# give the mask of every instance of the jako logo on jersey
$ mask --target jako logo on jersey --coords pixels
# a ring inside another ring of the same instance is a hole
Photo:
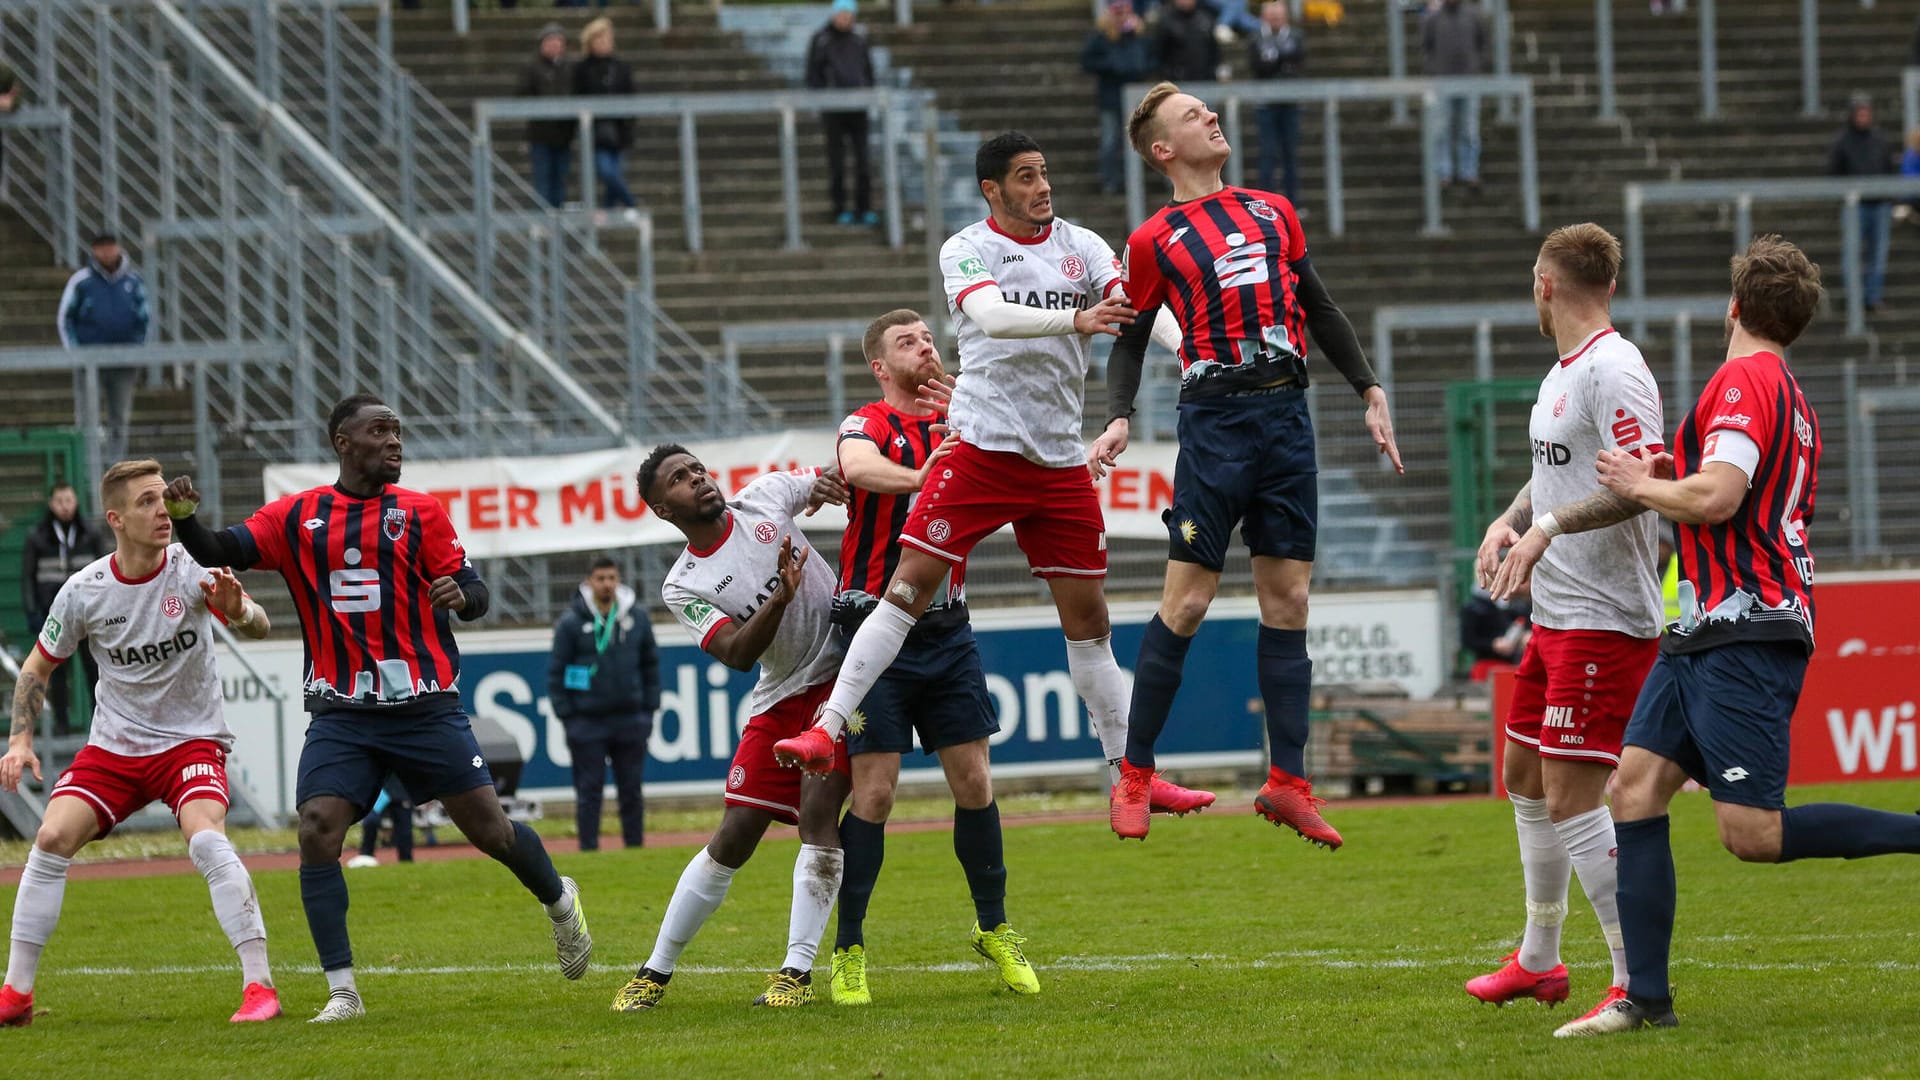
[[[935,519],[927,525],[927,535],[930,540],[936,543],[945,543],[951,535],[949,522],[944,519]]]
[[[1556,418],[1563,416],[1565,411],[1568,399],[1568,395],[1563,393],[1555,403],[1552,409],[1552,415]]]
[[[1003,257],[1001,265],[1005,265],[1017,262],[1024,262],[1024,255],[1017,253],[1007,254]]]
[[[1060,271],[1069,281],[1079,281],[1085,276],[1086,270],[1085,262],[1080,256],[1069,254],[1060,261]]]
[[[323,519],[317,517],[309,519],[302,523],[302,527],[311,533],[323,527],[325,523]]]
[[[777,531],[774,525],[769,522],[762,522],[756,525],[754,532],[756,539],[763,544],[770,544],[776,539]]]
[[[386,509],[383,515],[383,533],[389,541],[398,542],[404,536],[407,526],[407,509],[399,507],[394,507]]]
[[[1532,443],[1532,456],[1535,461],[1553,466],[1563,466],[1570,463],[1571,453],[1568,447],[1545,440],[1534,439]]]
[[[737,789],[743,785],[745,780],[745,774],[744,767],[736,764],[731,768],[728,778],[728,789]]]
[[[1616,444],[1624,448],[1630,448],[1638,445],[1643,439],[1643,429],[1637,417],[1627,416],[1623,410],[1616,410],[1616,422],[1612,425],[1611,432]]]
[[[1736,404],[1742,399],[1742,391],[1737,387],[1729,387],[1725,393],[1724,398],[1727,404]]]
[[[178,618],[185,613],[185,602],[178,596],[168,595],[163,602],[163,614],[169,618]]]

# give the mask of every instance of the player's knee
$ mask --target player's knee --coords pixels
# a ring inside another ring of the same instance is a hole
[[[69,823],[59,823],[49,820],[43,822],[35,834],[34,846],[46,853],[64,858],[71,857],[81,849],[91,837],[86,834],[86,830]]]
[[[1727,851],[1743,862],[1756,863],[1774,863],[1779,861],[1781,846],[1779,831],[1745,823],[1724,823],[1720,825],[1720,838]]]
[[[1196,633],[1208,611],[1213,597],[1212,589],[1202,590],[1189,590],[1166,598],[1161,607],[1161,619],[1178,636],[1189,637]]]
[[[1309,606],[1309,584],[1303,580],[1298,582],[1287,582],[1262,590],[1258,598],[1263,624],[1285,629],[1304,628],[1307,622]]]
[[[878,824],[887,821],[894,807],[895,793],[892,783],[876,782],[862,785],[854,790],[852,801],[852,812],[862,820]]]
[[[975,810],[984,808],[994,801],[990,771],[983,767],[951,778],[950,785],[956,805],[964,809]]]

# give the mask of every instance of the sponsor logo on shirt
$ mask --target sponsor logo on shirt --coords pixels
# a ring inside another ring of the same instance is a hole
[[[1624,448],[1631,448],[1638,445],[1643,440],[1643,431],[1640,421],[1635,417],[1627,415],[1624,410],[1615,410],[1616,421],[1611,428],[1612,435],[1617,445]]]
[[[1534,439],[1532,443],[1532,454],[1534,462],[1554,466],[1563,466],[1570,463],[1572,455],[1569,447],[1546,440]]]
[[[714,610],[712,605],[702,600],[691,600],[682,607],[682,613],[688,621],[697,625],[712,615]]]
[[[1084,309],[1089,306],[1086,295],[1080,291],[1042,291],[1030,290],[1023,294],[1017,290],[1003,290],[1003,297],[1010,303],[1047,310]]]
[[[384,511],[382,524],[384,534],[389,541],[398,542],[404,536],[407,526],[407,509],[399,507],[392,507]]]
[[[958,266],[959,273],[964,277],[985,277],[987,273],[986,266],[980,258],[971,256],[962,259]]]
[[[1724,413],[1715,416],[1711,421],[1711,425],[1734,425],[1744,429],[1751,424],[1752,420],[1750,415],[1742,413]]]
[[[183,785],[199,778],[221,779],[220,769],[215,765],[207,763],[194,763],[186,766],[182,769],[180,781]]]
[[[57,617],[49,616],[44,623],[41,636],[49,644],[57,644],[63,631],[63,624]]]
[[[185,629],[171,639],[154,644],[108,649],[108,657],[112,663],[123,666],[143,666],[159,663],[184,653],[197,645],[200,639],[198,634],[190,629]]]
[[[324,526],[325,523],[323,519],[317,517],[306,520],[302,523],[302,527],[310,532],[316,531]]]
[[[1725,392],[1724,399],[1727,404],[1736,404],[1742,399],[1742,391],[1737,387],[1730,387]]]
[[[1018,252],[1004,255],[1000,265],[1007,265],[1013,263],[1024,261],[1024,256]]]

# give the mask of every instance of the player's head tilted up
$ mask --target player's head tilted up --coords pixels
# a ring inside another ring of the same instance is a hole
[[[401,475],[402,457],[401,424],[396,412],[374,394],[358,393],[341,400],[330,413],[327,435],[340,465],[339,485],[349,491],[364,495],[378,492],[385,485],[398,483]]]
[[[637,492],[657,516],[687,534],[690,526],[710,525],[724,518],[727,507],[724,495],[703,464],[685,448],[677,444],[665,443],[656,446],[642,463],[637,473]]]
[[[108,469],[101,480],[101,499],[107,522],[115,535],[117,547],[123,552],[142,554],[141,563],[149,553],[155,556],[173,540],[173,525],[162,496],[166,487],[160,462],[150,459],[117,462]]]
[[[1038,144],[1022,132],[1010,130],[985,141],[976,152],[976,176],[981,193],[990,206],[994,223],[1003,231],[1016,236],[1036,236],[1053,222],[1055,216],[1045,158]]]
[[[1802,334],[1816,312],[1822,295],[1821,270],[1797,246],[1774,233],[1755,237],[1744,251],[1731,259],[1732,294],[1727,315],[1726,334],[1731,345],[1737,330],[1754,340],[1758,347],[1780,354]],[[1741,348],[1741,354],[1757,349]]]
[[[1133,111],[1127,129],[1130,146],[1151,167],[1174,181],[1177,199],[1185,197],[1190,187],[1203,194],[1220,188],[1220,172],[1232,151],[1215,112],[1199,99],[1170,82],[1161,82],[1150,89]]]
[[[1556,313],[1564,323],[1568,317],[1582,321],[1598,314],[1603,320],[1614,291],[1622,257],[1619,241],[1601,226],[1589,222],[1565,226],[1553,231],[1544,241],[1533,268],[1533,290],[1542,336],[1556,337]]]
[[[863,355],[884,391],[891,389],[912,397],[929,381],[944,374],[936,343],[932,332],[921,315],[910,309],[896,309],[880,316],[870,323],[863,336]]]

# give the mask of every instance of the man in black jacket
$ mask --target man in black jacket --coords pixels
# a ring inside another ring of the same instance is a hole
[[[607,763],[611,757],[624,845],[630,848],[642,846],[644,815],[642,780],[648,740],[661,693],[657,647],[643,608],[635,607],[636,592],[623,584],[613,559],[596,557],[576,597],[554,626],[554,642],[548,665],[548,691],[552,709],[565,728],[576,795],[576,816],[580,851],[597,851]]]
[[[551,207],[560,208],[566,199],[571,147],[575,136],[576,123],[566,118],[528,121],[527,134],[535,190]],[[563,97],[574,93],[574,71],[566,57],[567,33],[558,23],[547,23],[538,34],[538,53],[522,71],[517,90],[520,97]]]
[[[1262,106],[1257,115],[1259,132],[1258,185],[1261,190],[1280,192],[1298,208],[1299,169],[1297,152],[1299,133],[1299,106],[1290,102]],[[1262,7],[1260,28],[1249,42],[1250,75],[1257,80],[1298,78],[1303,70],[1306,57],[1306,45],[1303,34],[1290,24],[1290,12],[1286,0],[1268,0]],[[1281,188],[1274,185],[1276,158],[1283,171]]]
[[[1163,11],[1157,31],[1155,50],[1162,78],[1170,82],[1187,83],[1216,81],[1221,63],[1220,45],[1215,35],[1215,19],[1211,13],[1198,5],[1197,0],[1173,0],[1172,5]]]
[[[827,142],[831,200],[837,224],[876,225],[879,217],[871,207],[869,156],[869,118],[866,110],[822,112],[821,119]],[[833,0],[830,22],[815,34],[809,46],[806,67],[806,86],[815,89],[867,88],[875,85],[870,49],[865,36],[855,29],[856,0]],[[850,150],[854,164],[853,208],[848,209],[844,159]]]
[[[54,485],[49,494],[45,518],[30,530],[25,539],[21,576],[23,605],[30,635],[38,635],[62,586],[73,573],[107,553],[98,534],[79,513],[75,487],[65,482]],[[54,712],[56,734],[70,734],[71,677],[64,666],[57,669],[50,680],[47,699]],[[89,650],[80,650],[90,694],[98,679],[98,668]]]
[[[1851,100],[1848,125],[1840,134],[1831,148],[1828,169],[1829,175],[1870,177],[1897,175],[1898,147],[1874,127],[1871,98],[1857,93]],[[1868,311],[1877,311],[1881,308],[1891,226],[1892,202],[1882,199],[1862,199],[1858,205],[1862,275],[1862,301]]]

